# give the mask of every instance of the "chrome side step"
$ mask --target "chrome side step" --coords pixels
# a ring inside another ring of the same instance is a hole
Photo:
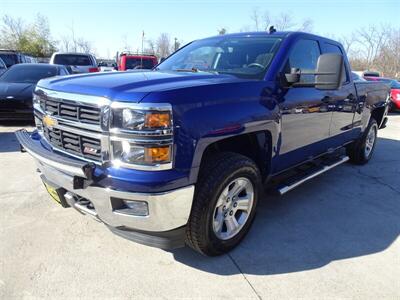
[[[300,185],[305,182],[329,170],[349,160],[349,156],[344,156],[333,162],[331,164],[323,165],[315,171],[304,177],[292,182],[293,183],[281,185],[278,189],[277,189],[280,195],[282,195],[286,193]]]

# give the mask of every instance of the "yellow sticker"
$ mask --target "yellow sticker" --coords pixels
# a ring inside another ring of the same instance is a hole
[[[61,204],[61,201],[57,192],[55,188],[51,186],[46,183],[44,183],[46,189],[52,198],[59,204]]]

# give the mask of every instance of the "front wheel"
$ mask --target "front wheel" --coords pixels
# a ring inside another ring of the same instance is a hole
[[[239,154],[233,153],[221,153],[212,158],[202,169],[197,186],[190,219],[187,226],[187,241],[188,245],[197,251],[205,255],[213,256],[226,253],[238,244],[244,237],[249,229],[254,218],[261,184],[260,173],[254,162],[248,158]]]
[[[376,145],[377,137],[378,127],[377,123],[375,119],[371,118],[367,128],[362,136],[357,140],[347,147],[347,154],[350,158],[350,161],[356,164],[360,164],[361,165],[367,163],[371,158]]]

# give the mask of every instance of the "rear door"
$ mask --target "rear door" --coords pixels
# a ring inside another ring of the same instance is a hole
[[[329,137],[329,131],[332,113],[328,109],[326,101],[327,92],[322,90],[318,90],[314,87],[293,87],[287,89],[280,105],[282,114],[282,137],[280,153],[282,158],[279,165],[281,169],[284,169],[326,151],[326,146],[322,142]],[[311,72],[315,71],[321,51],[318,40],[308,39],[299,39],[290,51],[289,57],[284,68],[284,73],[290,73],[291,68],[296,68],[305,71]],[[315,81],[315,75],[301,75],[300,82],[310,83]]]
[[[350,76],[348,61],[345,58],[345,66],[342,78],[342,85],[340,89],[328,91],[326,100],[332,113],[332,119],[329,132],[332,138],[333,146],[338,146],[352,139],[353,139],[355,133],[353,129],[353,120],[358,102],[356,91]],[[344,52],[339,45],[327,42],[323,42],[323,53],[335,53],[340,54],[346,57]]]

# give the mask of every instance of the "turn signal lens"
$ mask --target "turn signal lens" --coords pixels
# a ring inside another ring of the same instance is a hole
[[[170,147],[168,146],[166,147],[159,147],[145,148],[145,161],[148,162],[152,163],[157,162],[169,162],[170,160]]]
[[[145,122],[145,127],[150,128],[167,128],[171,127],[171,120],[170,113],[166,112],[162,112],[158,113],[146,113]]]

